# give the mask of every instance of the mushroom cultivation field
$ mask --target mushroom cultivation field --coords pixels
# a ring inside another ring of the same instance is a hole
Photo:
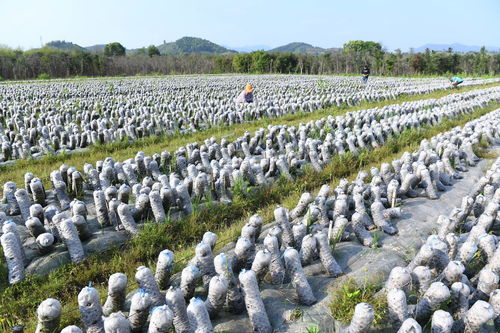
[[[47,179],[28,169],[20,171],[25,181],[4,181],[0,207],[1,247],[5,259],[1,269],[0,330],[16,329],[27,332],[345,332],[494,332],[500,330],[500,218],[497,214],[500,202],[500,88],[494,80],[470,79],[465,82],[477,88],[458,90],[427,99],[424,95],[446,88],[446,80],[430,79],[376,78],[365,87],[358,78],[293,76],[186,77],[0,84],[1,140],[4,161],[35,158],[102,145],[140,140],[145,137],[182,135],[188,142],[173,150],[137,151],[123,158],[108,157],[78,165],[65,164],[65,155]],[[369,101],[386,101],[383,106],[315,117],[291,125],[280,121],[286,114],[313,114],[331,107],[350,107]],[[209,128],[227,125],[242,126],[265,118],[276,118],[265,127],[233,137],[202,136]],[[235,104],[233,99],[248,80],[256,87],[256,102],[242,105]],[[398,103],[400,96],[423,94],[422,98]],[[375,294],[362,297],[368,284],[377,286]],[[195,133],[204,140],[188,141]],[[339,300],[343,293],[353,304]]]
[[[42,155],[79,150],[91,145],[134,140],[149,136],[196,132],[217,125],[230,125],[265,118],[277,117],[301,111],[311,112],[334,105],[357,105],[364,101],[381,101],[404,95],[423,94],[448,87],[447,80],[438,79],[374,78],[366,88],[356,77],[327,77],[320,79],[308,76],[238,76],[208,77],[179,77],[168,79],[132,79],[108,80],[63,81],[23,84],[0,84],[0,133],[1,159],[5,161],[38,157]],[[256,102],[249,104],[235,104],[233,100],[248,80],[256,87]],[[497,82],[499,79],[471,79],[465,81],[464,86]]]

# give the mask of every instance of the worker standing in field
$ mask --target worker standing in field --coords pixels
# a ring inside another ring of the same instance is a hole
[[[367,84],[368,78],[370,74],[370,70],[368,66],[366,64],[362,70],[362,80],[364,84]]]
[[[363,83],[366,84],[368,83],[368,76],[370,76],[370,67],[369,69],[367,65],[365,65],[365,66],[361,72],[362,75],[363,73]]]
[[[248,84],[245,87],[245,88],[235,100],[236,103],[252,103],[253,101],[253,89],[252,85]]]
[[[449,80],[451,82],[451,86],[454,88],[458,88],[458,85],[462,83],[463,83],[463,79],[459,77],[450,77]]]

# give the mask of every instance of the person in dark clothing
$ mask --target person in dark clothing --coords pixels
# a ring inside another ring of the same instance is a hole
[[[369,67],[365,65],[362,71],[362,75],[363,75],[362,79],[364,84],[367,84],[368,78],[370,74],[370,70]]]

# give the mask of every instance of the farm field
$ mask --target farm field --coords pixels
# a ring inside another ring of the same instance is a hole
[[[36,140],[20,136],[20,132],[26,133],[28,130],[24,124],[21,130],[15,128],[9,131],[4,124],[2,128],[4,134],[3,138],[9,147],[16,145],[10,142],[19,139],[16,146],[22,146],[22,141],[31,148],[25,150],[32,155],[27,155],[28,159],[15,160],[3,158],[5,162],[1,163],[0,181],[4,182],[11,180],[18,182],[23,181],[23,174],[16,171],[21,168],[29,168],[38,175],[43,182],[49,182],[49,173],[53,168],[58,168],[62,161],[69,165],[82,166],[91,158],[97,160],[110,156],[114,158],[126,158],[138,151],[143,151],[148,154],[152,154],[161,150],[174,150],[190,142],[204,140],[210,137],[223,138],[233,138],[241,135],[246,131],[253,131],[274,123],[285,123],[289,125],[296,125],[303,121],[314,120],[329,115],[342,114],[363,108],[381,107],[392,103],[396,99],[387,96],[379,101],[360,101],[358,106],[348,106],[344,100],[339,107],[337,104],[312,112],[296,111],[292,113],[283,115],[278,119],[266,117],[248,122],[243,125],[239,124],[230,125],[222,124],[200,131],[186,135],[178,131],[170,135],[162,132],[158,134],[132,140],[129,136],[118,142],[98,142],[94,147],[90,141],[87,148],[72,148],[60,143],[70,141],[68,132],[56,128],[56,133],[42,134],[43,130],[39,127],[29,132],[34,132],[36,137],[40,137],[40,141],[48,140],[49,156],[37,151],[40,147]],[[428,98],[438,98],[452,93],[444,80],[434,78],[416,79],[422,83],[429,82],[438,82],[434,92],[428,89],[421,90],[421,94],[411,95],[404,94],[397,98],[398,103]],[[498,85],[499,79],[489,78],[485,79],[472,80],[467,87],[462,87],[461,91]],[[74,83],[77,87],[81,80],[56,80],[54,86],[58,96],[64,88],[63,82]],[[82,142],[82,137],[90,137],[98,131],[89,130],[85,133],[74,133],[72,143]],[[310,87],[315,88],[325,86],[324,79],[312,76],[308,79]],[[237,86],[233,88],[235,95],[247,81],[243,76]],[[339,79],[346,79],[359,88],[359,80],[351,77],[339,77]],[[96,85],[110,86],[104,79],[83,81],[97,81]],[[51,141],[54,137],[57,137],[59,151],[54,150]],[[11,117],[7,111],[4,122],[20,122]],[[35,89],[38,84],[46,87],[47,83],[34,82],[35,86],[30,89]],[[6,106],[17,104],[3,101]],[[30,116],[26,115],[27,123],[31,123]],[[133,78],[128,80],[134,82],[142,79]],[[222,80],[234,76],[222,76]],[[18,167],[11,167],[16,161]],[[97,100],[96,108],[101,109]],[[14,89],[17,84],[13,84],[10,89]],[[413,79],[395,79],[406,81]],[[116,132],[108,129],[108,133]],[[145,81],[160,79],[146,79]],[[35,110],[34,116],[38,115]],[[10,147],[9,151],[14,152]],[[57,105],[61,104],[60,100]]]
[[[265,76],[175,76],[170,78],[97,80],[72,80],[48,82],[32,82],[24,84],[0,84],[2,123],[0,131],[0,142],[3,161],[34,158],[63,153],[68,153],[95,145],[115,143],[131,143],[139,139],[161,135],[167,136],[194,133],[216,126],[229,126],[264,119],[270,119],[303,112],[308,113],[334,106],[355,106],[365,102],[379,102],[399,97],[428,93],[448,87],[447,81],[442,79],[411,78],[373,78],[366,87],[358,78],[334,76],[317,77],[311,76],[270,75]],[[234,99],[248,81],[256,87],[256,100],[250,104],[235,104]],[[486,79],[467,79],[463,87],[499,82],[496,78]]]
[[[276,332],[333,331],[335,327],[358,333],[371,329],[407,332],[433,326],[469,332],[498,330],[500,295],[498,291],[500,175],[499,145],[500,141],[500,79],[466,79],[461,89],[449,89],[448,81],[437,78],[371,78],[367,86],[354,77],[273,75],[252,76],[211,76],[67,81],[0,84],[0,138],[2,161],[0,176],[3,199],[0,209],[2,258],[0,269],[0,329],[8,330],[15,325],[23,325],[26,332],[41,331],[88,332],[117,331],[183,332],[238,331]],[[248,81],[255,87],[256,102],[237,105],[233,100]]]

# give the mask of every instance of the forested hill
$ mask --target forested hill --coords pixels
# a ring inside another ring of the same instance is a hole
[[[94,53],[103,53],[105,48],[106,44],[98,44],[86,47],[83,47],[77,44],[70,42],[58,40],[56,41],[52,41],[45,44],[45,47],[47,47],[63,51],[67,51],[72,52],[70,51],[84,52],[86,51]]]
[[[274,53],[287,53],[287,52],[303,54],[321,54],[327,52],[327,49],[325,49],[301,42],[293,42],[270,50],[267,52]]]
[[[159,45],[158,48],[161,54],[170,54],[174,55],[187,54],[215,54],[232,53],[236,53],[236,51],[231,50],[209,41],[201,38],[191,37],[184,37],[174,42],[166,43]]]
[[[67,42],[63,40],[62,41],[58,40],[60,41],[51,41],[44,46],[48,47],[53,48],[60,50],[67,51],[86,51],[86,49],[78,45],[71,42]]]
[[[158,49],[162,55],[170,54],[170,55],[193,54],[213,54],[236,53],[238,52],[226,48],[205,39],[193,37],[184,37],[174,42],[164,43],[157,46]],[[46,46],[52,48],[64,51],[89,51],[95,53],[100,53],[104,52],[105,44],[100,44],[87,47],[82,47],[71,42],[61,41],[53,41],[46,44]],[[136,54],[139,49],[127,50],[127,53]]]

